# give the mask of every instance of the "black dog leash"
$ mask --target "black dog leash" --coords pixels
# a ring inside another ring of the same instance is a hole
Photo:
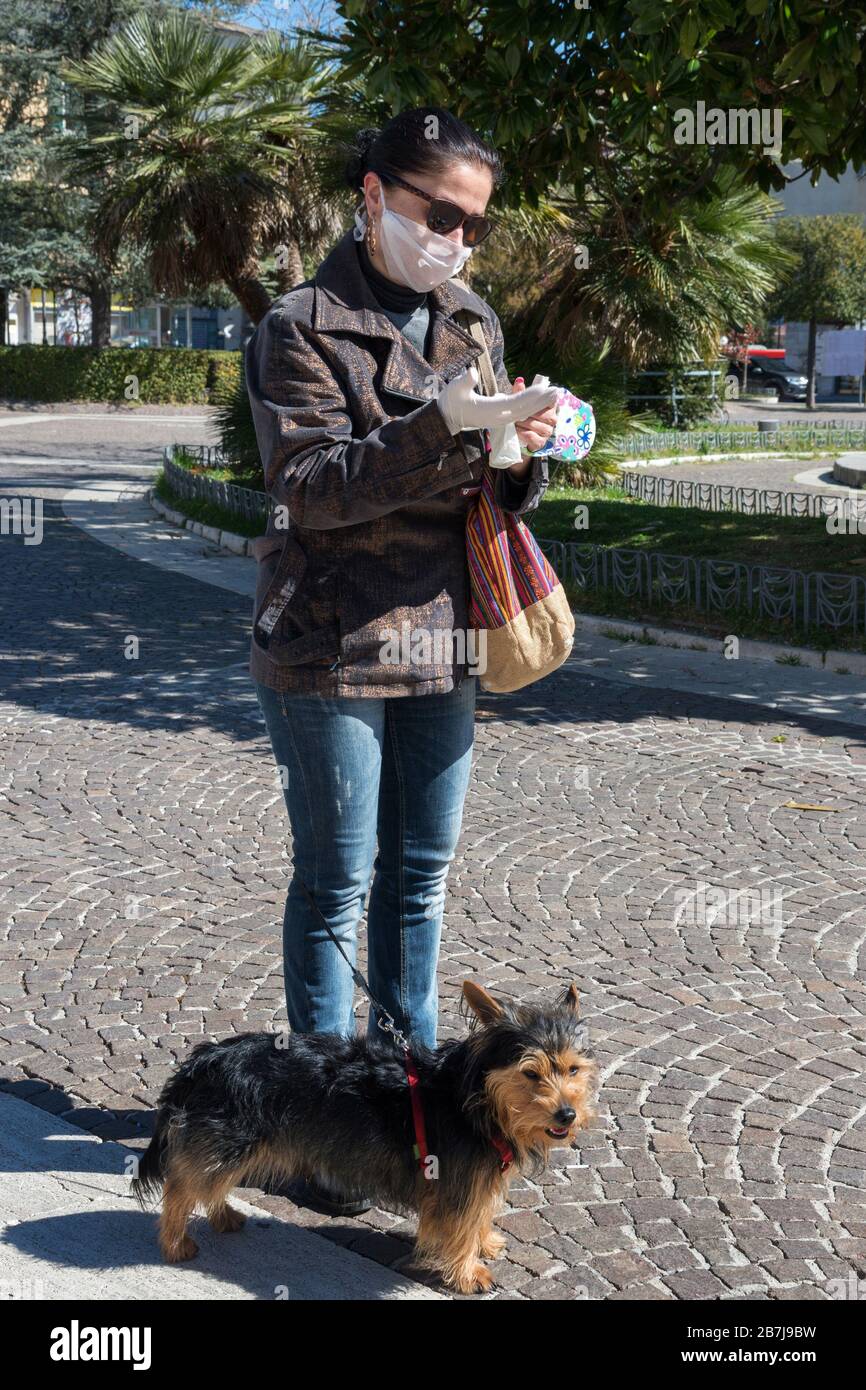
[[[406,1069],[416,1141],[413,1152],[421,1170],[427,1177],[426,1164],[428,1154],[423,1113],[420,1096],[420,1079],[405,1036],[396,1026],[393,1016],[374,997],[363,975],[351,962],[321,911],[307,886],[298,875],[294,874],[309,903],[348,965],[354,981],[367,997],[376,1014],[378,1028],[392,1036],[395,1044],[401,1048]]]
[[[367,997],[377,1016],[377,1026],[383,1031],[391,1035],[396,1043],[408,1054],[409,1048],[404,1035],[396,1026],[394,1018],[374,997],[363,975],[351,962],[321,911],[307,886],[297,874],[293,872],[293,878],[298,882],[310,905],[350,968],[354,981]]]
[[[402,1049],[406,1068],[416,1142],[413,1151],[421,1171],[428,1180],[432,1177],[426,1166],[428,1154],[422,1104],[420,1094],[420,1079],[405,1036],[396,1026],[394,1018],[373,995],[362,973],[353,965],[321,911],[308,887],[297,874],[293,874],[314,912],[349,966],[354,981],[367,997],[377,1016],[377,1026],[383,1031],[391,1035],[396,1045]],[[507,1171],[514,1161],[514,1152],[502,1133],[497,1130],[491,1137],[491,1142],[498,1155],[502,1173]]]

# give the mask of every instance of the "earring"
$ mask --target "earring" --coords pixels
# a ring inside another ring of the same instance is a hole
[[[372,217],[368,214],[367,237],[368,250],[371,255],[375,254],[377,245],[375,227]]]

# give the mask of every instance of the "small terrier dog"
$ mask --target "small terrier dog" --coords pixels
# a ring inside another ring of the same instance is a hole
[[[162,1090],[154,1134],[132,1186],[141,1204],[164,1185],[159,1241],[166,1262],[192,1259],[198,1248],[187,1232],[187,1220],[200,1203],[216,1232],[238,1232],[245,1218],[226,1201],[230,1189],[299,1177],[325,1178],[348,1195],[364,1192],[388,1210],[418,1214],[415,1259],[440,1275],[446,1286],[463,1293],[489,1290],[494,1278],[481,1259],[498,1257],[507,1241],[492,1228],[515,1170],[540,1175],[552,1148],[572,1143],[575,1133],[593,1120],[597,1069],[585,1025],[578,1020],[578,993],[573,983],[553,1005],[517,1005],[498,1000],[472,981],[463,981],[461,1012],[469,1023],[469,1036],[430,1049],[410,1043],[423,1116],[428,1154],[419,1156],[404,1054],[390,1039],[316,1034],[253,1033],[198,1046]]]

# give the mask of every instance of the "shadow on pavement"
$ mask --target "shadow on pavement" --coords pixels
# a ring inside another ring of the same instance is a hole
[[[122,724],[140,730],[213,729],[240,743],[264,737],[264,725],[247,668],[252,604],[248,598],[180,573],[170,573],[109,548],[76,528],[63,514],[58,501],[44,504],[44,539],[41,545],[25,545],[21,537],[3,536],[4,583],[0,592],[0,697],[14,705],[43,713]],[[776,710],[739,700],[600,679],[568,663],[542,683],[508,696],[478,692],[479,712],[528,725],[563,722],[629,724],[658,717],[708,719],[743,727],[779,724],[862,745],[866,739],[863,728],[788,708]],[[127,659],[131,639],[137,639],[137,658]]]

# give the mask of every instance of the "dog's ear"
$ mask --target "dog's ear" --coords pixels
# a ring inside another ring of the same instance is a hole
[[[503,1015],[503,1008],[484,988],[470,980],[464,980],[462,990],[465,1001],[478,1018],[482,1024],[486,1025],[498,1021]]]
[[[561,1007],[570,1010],[574,1013],[575,1017],[579,1017],[579,998],[577,989],[572,981],[566,991],[561,1002]]]

